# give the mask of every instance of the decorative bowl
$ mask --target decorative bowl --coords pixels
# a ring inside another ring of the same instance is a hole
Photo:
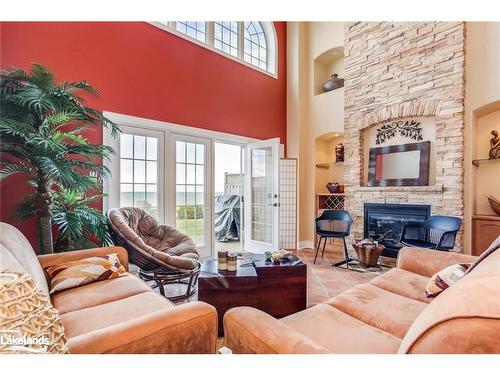
[[[329,192],[333,194],[338,193],[340,193],[342,188],[343,188],[342,185],[330,183],[329,182],[326,186]]]

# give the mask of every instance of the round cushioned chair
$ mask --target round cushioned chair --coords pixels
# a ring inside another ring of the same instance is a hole
[[[139,273],[140,277],[147,281],[154,281],[153,288],[158,287],[161,294],[165,296],[165,284],[183,284],[187,285],[186,293],[178,295],[165,297],[174,300],[187,297],[195,293],[195,287],[200,269],[199,256],[196,245],[191,238],[175,229],[166,225],[161,225],[143,209],[132,207],[110,209],[106,214],[115,244],[123,247],[128,251],[130,262],[140,267]]]

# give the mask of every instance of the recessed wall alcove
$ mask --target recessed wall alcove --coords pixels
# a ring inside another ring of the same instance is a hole
[[[316,194],[324,194],[329,193],[325,185],[330,182],[344,185],[344,173],[343,162],[336,161],[335,149],[339,144],[344,142],[344,135],[341,133],[332,132],[321,135],[315,139],[315,164],[316,168],[315,177]]]
[[[345,73],[344,60],[344,46],[340,47],[336,47],[329,49],[322,53],[314,59],[314,95],[328,94],[328,92],[325,93],[322,88],[323,83],[329,79],[334,74],[338,74],[339,78],[343,78]]]
[[[497,101],[474,111],[473,132],[473,152],[474,166],[472,170],[472,185],[474,199],[473,204],[473,214],[478,215],[495,215],[488,202],[487,196],[492,195],[500,200],[500,159],[493,160],[489,160],[490,141],[492,137],[491,131],[496,130],[500,135],[500,101]]]
[[[473,111],[472,115],[472,164],[469,177],[470,181],[467,185],[471,188],[472,204],[472,254],[479,255],[488,248],[490,243],[500,235],[500,215],[497,215],[491,207],[488,201],[488,196],[492,196],[500,200],[500,159],[490,159],[489,153],[491,146],[490,142],[493,136],[491,133],[494,130],[500,134],[500,101],[496,101],[479,108]]]

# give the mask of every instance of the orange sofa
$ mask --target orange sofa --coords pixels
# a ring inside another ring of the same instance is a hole
[[[152,291],[143,281],[129,273],[119,278],[96,282],[82,286],[61,291],[49,296],[49,292],[47,276],[43,269],[49,266],[103,254],[117,253],[121,263],[128,270],[128,255],[125,249],[118,247],[110,247],[36,256],[28,241],[16,228],[4,223],[0,223],[0,271],[10,271],[25,272],[29,274],[43,293],[50,297],[51,302],[58,311],[65,331],[69,353],[215,353],[217,342],[217,314],[215,308],[203,302],[191,302],[176,306],[167,299]]]
[[[425,288],[431,275],[449,265],[474,261],[476,257],[460,254],[405,247],[399,252],[398,267],[388,271],[369,282],[352,288],[326,302],[278,320],[261,311],[247,307],[240,307],[229,310],[224,317],[225,345],[235,353],[285,353],[289,354],[312,353],[500,353],[500,251],[494,252],[463,278],[434,298],[426,298]]]

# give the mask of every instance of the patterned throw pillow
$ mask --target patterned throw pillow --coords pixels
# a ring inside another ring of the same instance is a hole
[[[93,282],[120,277],[125,273],[125,268],[121,264],[116,253],[112,253],[107,255],[97,256],[83,259],[45,268],[51,279],[51,294],[59,291],[88,284]]]
[[[441,293],[444,290],[460,279],[464,276],[466,271],[470,266],[470,264],[454,264],[443,269],[433,275],[430,279],[427,285],[425,290],[427,297],[434,297]]]

